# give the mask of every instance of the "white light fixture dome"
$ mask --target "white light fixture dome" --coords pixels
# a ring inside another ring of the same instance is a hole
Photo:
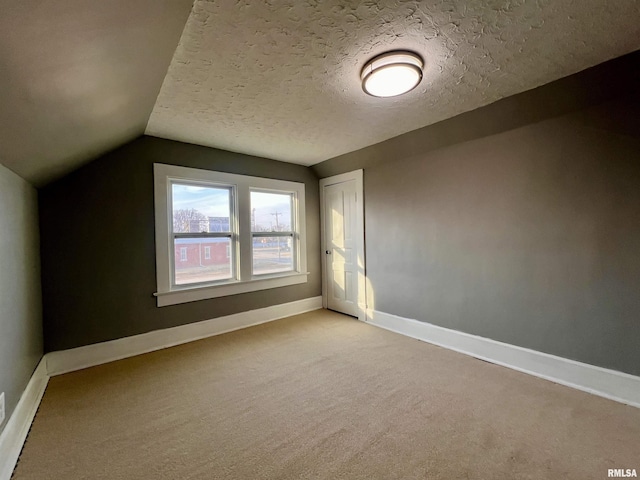
[[[390,97],[400,95],[409,92],[417,86],[422,79],[422,71],[424,64],[422,58],[415,53],[404,51],[393,51],[378,56],[370,60],[364,67],[361,73],[362,87],[367,94],[378,97]]]

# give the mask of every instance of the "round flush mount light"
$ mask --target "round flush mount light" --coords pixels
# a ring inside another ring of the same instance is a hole
[[[364,67],[361,73],[362,87],[367,94],[378,97],[390,97],[400,95],[409,92],[417,86],[422,79],[422,71],[424,63],[421,57],[414,53],[405,51],[393,51],[378,56],[370,60]]]

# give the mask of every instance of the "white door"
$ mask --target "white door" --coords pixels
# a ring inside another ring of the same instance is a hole
[[[343,182],[324,186],[324,230],[325,234],[324,245],[324,257],[327,280],[327,308],[353,316],[358,316],[357,302],[358,296],[358,256],[356,222],[356,180],[350,180]]]

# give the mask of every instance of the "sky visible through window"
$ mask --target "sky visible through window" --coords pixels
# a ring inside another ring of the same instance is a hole
[[[205,221],[210,217],[230,219],[230,189],[219,187],[213,187],[173,183],[172,188],[174,223],[174,231],[181,232],[193,231],[194,227],[189,225],[189,221],[198,219]],[[252,230],[256,232],[275,231],[290,231],[292,227],[292,195],[288,193],[282,193],[251,191]],[[190,213],[185,223],[184,216],[177,212],[196,211]]]
[[[173,211],[194,209],[208,217],[230,217],[230,189],[178,184],[173,184]]]
[[[251,193],[251,205],[253,218],[252,231],[290,231],[292,228],[292,195],[287,193],[272,193],[253,191]]]

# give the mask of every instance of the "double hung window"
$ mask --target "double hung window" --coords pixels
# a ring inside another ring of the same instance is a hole
[[[299,183],[160,164],[154,164],[155,197],[157,289],[158,306],[168,305],[289,285],[306,282],[306,252],[304,222],[304,184]]]

